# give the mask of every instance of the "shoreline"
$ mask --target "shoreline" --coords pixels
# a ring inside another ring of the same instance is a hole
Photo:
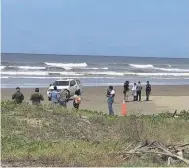
[[[153,84],[153,82],[149,83],[154,87],[159,87],[163,86],[170,87],[188,87],[189,85],[189,83],[185,83],[181,84],[183,83],[179,84],[175,83],[169,84],[171,83],[165,83]],[[10,87],[4,86],[6,87],[2,87],[2,83],[0,86],[0,89],[13,89],[17,87],[23,88],[26,89],[38,88],[45,89],[43,88],[48,88],[49,85],[45,85],[48,87],[37,85],[39,86],[35,85],[33,87],[31,86],[18,85],[18,86],[16,84],[14,88],[12,85]],[[111,86],[116,87],[123,87],[123,84],[125,83],[120,84],[106,83],[103,85],[85,85],[84,83],[83,87],[88,88],[97,87],[101,88],[99,87],[107,87],[111,85]],[[142,84],[142,85],[144,88],[146,84]],[[133,83],[130,83],[130,85],[133,85]]]

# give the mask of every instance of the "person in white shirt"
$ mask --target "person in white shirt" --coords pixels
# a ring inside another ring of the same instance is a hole
[[[137,86],[135,82],[132,88],[133,101],[137,101]]]
[[[114,115],[114,111],[112,106],[113,106],[114,99],[115,95],[115,91],[113,90],[113,86],[109,86],[109,88],[106,96],[108,97],[108,102],[107,100],[108,103],[109,115]]]

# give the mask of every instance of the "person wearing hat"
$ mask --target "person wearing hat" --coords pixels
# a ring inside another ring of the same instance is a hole
[[[139,80],[137,87],[137,100],[140,101],[141,101],[141,97],[142,87],[141,82]]]
[[[35,92],[31,94],[30,99],[31,100],[33,105],[37,105],[41,103],[41,101],[44,101],[44,97],[39,93],[39,88],[35,88]]]
[[[146,101],[149,101],[149,96],[151,93],[151,86],[149,82],[150,81],[147,81],[146,88]]]
[[[17,86],[16,91],[12,96],[12,101],[13,99],[15,103],[20,104],[22,103],[24,99],[24,95],[20,92],[20,88],[18,87]]]

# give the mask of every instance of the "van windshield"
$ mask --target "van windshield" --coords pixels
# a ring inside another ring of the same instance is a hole
[[[69,81],[55,81],[53,84],[53,86],[69,86]]]

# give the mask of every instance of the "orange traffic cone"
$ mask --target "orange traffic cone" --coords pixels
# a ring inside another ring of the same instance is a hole
[[[121,114],[124,116],[127,114],[126,104],[124,100],[122,104]]]

